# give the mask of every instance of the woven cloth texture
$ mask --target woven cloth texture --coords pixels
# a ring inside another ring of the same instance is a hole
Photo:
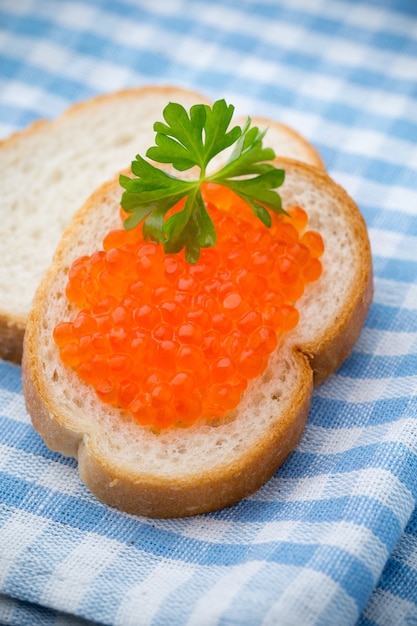
[[[79,480],[76,461],[49,451],[31,426],[22,395],[20,367],[0,360],[0,623],[10,625],[80,626],[95,623],[111,626],[317,625],[404,626],[417,625],[417,5],[415,0],[239,0],[0,0],[0,139],[40,118],[54,118],[71,104],[105,92],[151,84],[171,84],[197,90],[213,100],[224,97],[241,114],[264,116],[291,125],[317,147],[331,176],[344,186],[360,207],[369,228],[375,272],[375,295],[363,332],[349,359],[331,378],[315,390],[310,415],[302,441],[284,465],[262,489],[236,505],[212,514],[177,520],[156,520],[128,515],[99,503]]]

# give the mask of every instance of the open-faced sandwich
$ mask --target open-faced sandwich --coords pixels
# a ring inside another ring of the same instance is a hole
[[[249,120],[240,126],[232,123],[233,107],[220,100],[213,105],[195,104],[187,111],[181,104],[169,103],[164,110],[164,122],[155,123],[156,145],[133,161],[132,168],[99,187],[76,214],[60,241],[51,265],[38,288],[28,320],[24,343],[23,380],[27,407],[35,427],[50,448],[78,458],[80,476],[99,499],[130,513],[159,517],[184,516],[211,511],[231,504],[255,491],[274,474],[299,441],[309,412],[313,387],[335,371],[351,351],[363,325],[372,296],[372,262],[366,226],[357,206],[342,188],[317,167],[274,155],[274,141]],[[227,161],[221,164],[221,155],[228,150]]]

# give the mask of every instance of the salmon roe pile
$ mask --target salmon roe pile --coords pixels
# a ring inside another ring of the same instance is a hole
[[[53,334],[64,364],[75,369],[80,379],[93,386],[101,401],[130,412],[140,424],[159,429],[173,425],[186,426],[201,418],[216,419],[237,407],[249,380],[261,374],[281,335],[297,326],[299,315],[294,305],[304,292],[305,284],[317,280],[322,272],[321,257],[324,247],[320,234],[307,230],[307,213],[297,205],[287,210],[291,217],[274,215],[271,229],[264,226],[243,201],[229,190],[208,184],[203,188],[204,198],[216,229],[217,242],[214,247],[202,249],[197,264],[187,264],[183,253],[165,255],[162,245],[144,240],[141,227],[126,232],[123,228],[109,232],[103,241],[103,249],[75,261],[69,271],[66,295],[80,310],[73,321],[63,321],[56,326]]]

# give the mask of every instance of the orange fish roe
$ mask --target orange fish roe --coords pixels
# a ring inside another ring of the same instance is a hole
[[[159,429],[173,425],[189,425],[201,418],[217,418],[237,407],[249,380],[261,374],[281,335],[297,326],[299,316],[294,304],[303,293],[305,284],[318,279],[322,270],[320,259],[324,249],[322,238],[318,233],[306,230],[307,214],[301,207],[293,207],[288,210],[291,217],[272,215],[273,225],[269,230],[251,212],[247,205],[230,190],[209,184],[204,186],[204,197],[217,232],[217,246],[201,250],[200,261],[192,265],[186,262],[183,254],[165,254],[161,245],[144,240],[141,227],[130,231],[114,230],[105,237],[102,250],[76,260],[70,268],[66,295],[80,309],[74,320],[60,322],[53,331],[64,364],[75,369],[81,379],[94,387],[98,397],[104,402],[132,413],[139,423]]]

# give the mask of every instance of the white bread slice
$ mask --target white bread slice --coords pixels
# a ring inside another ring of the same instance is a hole
[[[92,388],[79,381],[75,373],[62,365],[52,337],[52,329],[58,321],[71,318],[76,314],[64,295],[68,267],[76,258],[100,248],[103,236],[109,229],[120,226],[118,211],[121,192],[117,180],[110,181],[97,190],[78,213],[61,240],[54,259],[37,292],[29,319],[25,338],[23,360],[23,387],[27,405],[34,426],[50,448],[78,458],[80,476],[98,498],[127,512],[155,517],[184,516],[212,511],[231,504],[252,493],[273,475],[299,441],[308,415],[314,382],[319,382],[331,374],[349,354],[362,328],[372,296],[372,262],[366,226],[357,206],[343,190],[324,173],[313,167],[289,160],[277,159],[276,164],[286,170],[285,182],[279,190],[285,207],[295,204],[303,206],[309,214],[309,228],[319,230],[324,238],[323,273],[318,281],[309,285],[299,303],[300,321],[295,330],[285,335],[276,351],[271,355],[267,369],[259,378],[251,381],[238,408],[226,418],[215,425],[201,422],[185,429],[168,429],[157,434],[140,425],[129,415],[100,402]]]
[[[2,183],[2,192],[0,196],[0,213],[2,217],[0,236],[0,357],[19,362],[21,358],[23,334],[35,290],[52,259],[53,253],[65,228],[74,214],[96,188],[124,168],[128,167],[136,154],[143,154],[154,142],[153,122],[162,119],[162,110],[170,100],[181,103],[188,109],[194,104],[209,101],[200,94],[173,86],[148,86],[97,97],[75,105],[54,121],[38,121],[25,130],[17,133],[0,143],[0,168]],[[277,154],[303,160],[319,167],[323,166],[320,156],[302,137],[284,125],[270,123]]]

